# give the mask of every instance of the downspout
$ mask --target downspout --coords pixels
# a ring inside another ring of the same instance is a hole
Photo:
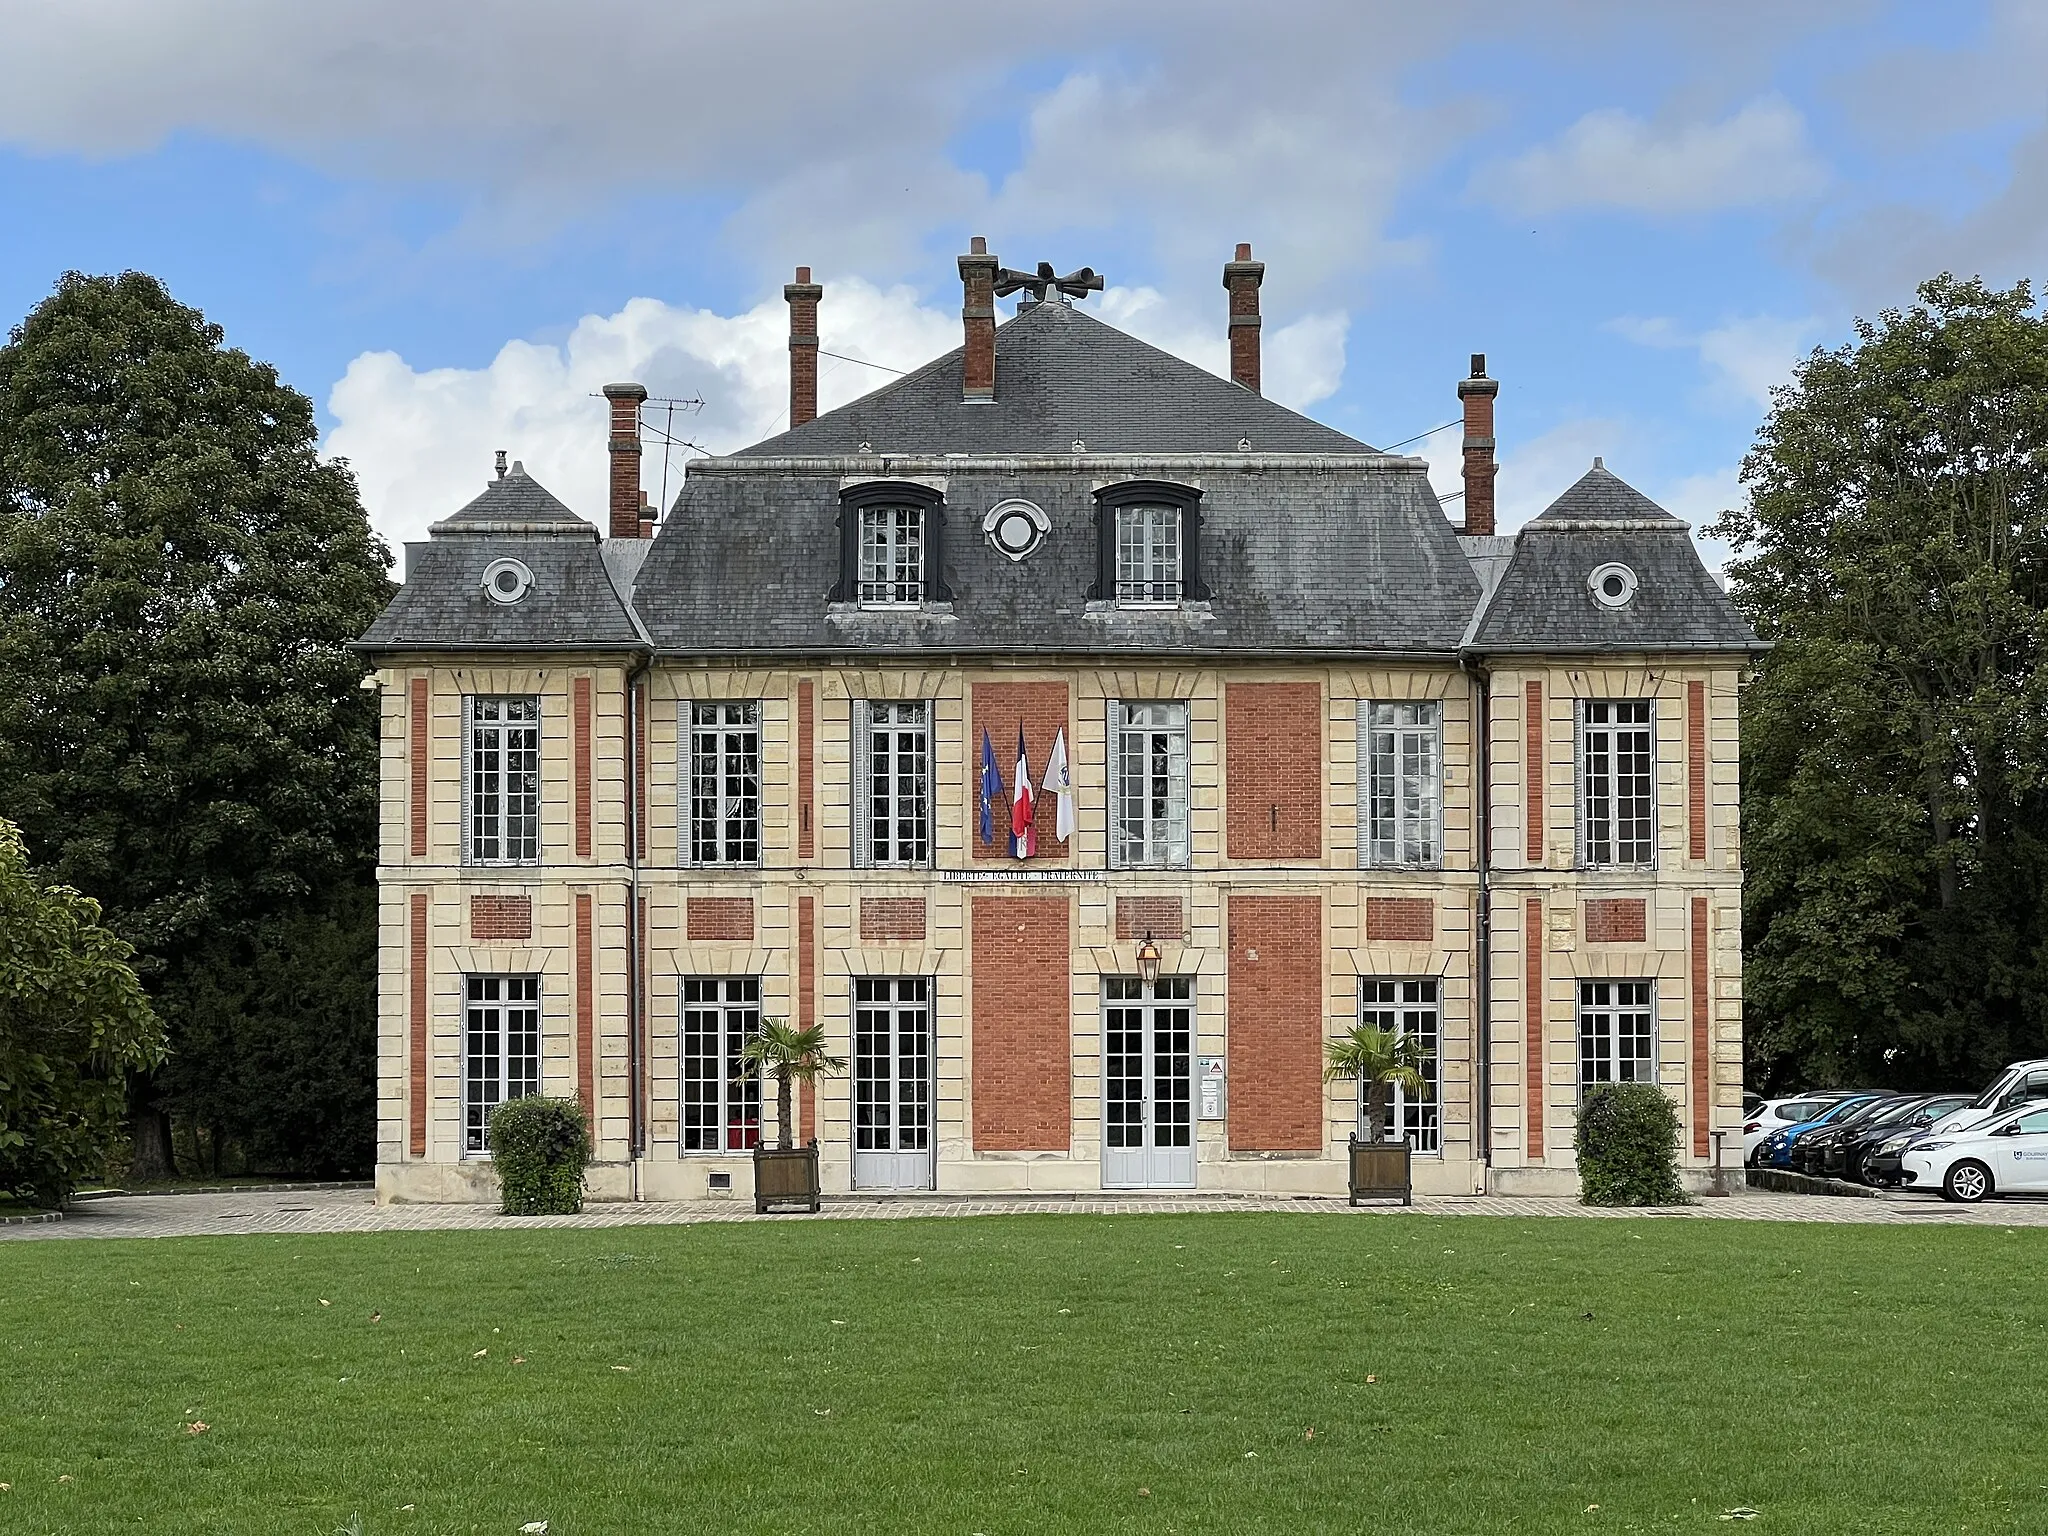
[[[1491,799],[1490,764],[1490,694],[1488,674],[1468,656],[1461,655],[1461,668],[1466,671],[1472,686],[1476,745],[1475,824],[1476,862],[1478,880],[1473,989],[1475,1042],[1475,1136],[1478,1140],[1483,1184],[1490,1187],[1491,1145],[1491,1034],[1490,1023],[1491,979],[1490,817]]]
[[[645,1200],[642,1176],[647,1140],[645,1085],[646,1054],[643,1042],[644,1015],[639,842],[646,809],[642,804],[641,742],[645,724],[639,684],[651,667],[652,655],[643,651],[625,677],[626,730],[625,761],[627,820],[627,922],[629,1101],[629,1158],[632,1201]]]

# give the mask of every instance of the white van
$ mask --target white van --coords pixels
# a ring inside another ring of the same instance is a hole
[[[1973,1103],[1946,1116],[1925,1134],[1929,1137],[1947,1135],[1977,1125],[1991,1117],[2031,1101],[2048,1101],[2048,1059],[2032,1059],[2011,1064]]]

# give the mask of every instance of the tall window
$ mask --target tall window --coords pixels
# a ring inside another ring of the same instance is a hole
[[[682,1144],[684,1151],[728,1152],[752,1149],[760,1144],[762,1095],[760,1074],[743,1060],[744,1043],[760,1030],[759,981],[754,977],[685,977],[683,983],[681,1054]]]
[[[1655,853],[1652,706],[1649,700],[1583,702],[1580,746],[1582,862],[1589,866],[1651,864]]]
[[[910,505],[873,505],[860,508],[857,597],[861,604],[886,606],[915,605],[925,600],[924,509]]]
[[[691,862],[698,864],[756,864],[760,856],[758,704],[751,702],[697,703],[688,706],[690,723],[690,773],[689,794]]]
[[[930,705],[924,701],[855,701],[856,811],[855,861],[860,865],[922,867],[930,862]]]
[[[1178,603],[1182,596],[1181,508],[1172,505],[1140,503],[1115,507],[1115,596],[1118,601],[1148,603]]]
[[[1118,701],[1109,706],[1114,771],[1112,861],[1116,867],[1183,867],[1189,862],[1188,805],[1188,707],[1182,703],[1129,703]]]
[[[474,975],[467,978],[464,1041],[464,1152],[473,1154],[488,1151],[489,1115],[498,1104],[540,1092],[538,976],[531,975]]]
[[[471,696],[465,699],[468,741],[466,759],[468,859],[482,863],[538,862],[540,725],[538,696],[504,697]]]
[[[1414,1094],[1397,1084],[1390,1088],[1387,1123],[1382,1127],[1382,1135],[1397,1141],[1407,1137],[1417,1153],[1441,1152],[1439,1109],[1439,983],[1435,977],[1405,979],[1363,978],[1360,985],[1360,1021],[1364,1024],[1390,1030],[1418,1041],[1427,1057],[1420,1071],[1425,1086]],[[1359,1117],[1362,1125],[1366,1106],[1365,1085],[1360,1084]]]
[[[1431,702],[1375,702],[1362,706],[1360,748],[1365,794],[1362,861],[1373,865],[1433,865],[1441,862],[1441,705]]]
[[[1580,1090],[1604,1082],[1650,1083],[1654,1080],[1654,1011],[1650,981],[1580,981],[1579,990]]]

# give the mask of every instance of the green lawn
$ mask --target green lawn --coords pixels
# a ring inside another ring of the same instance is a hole
[[[545,1517],[551,1536],[649,1532],[1221,1533],[1570,1531],[2041,1532],[2048,1522],[2048,1231],[1595,1220],[1219,1215],[1175,1217],[1041,1217],[807,1222],[679,1228],[0,1244],[0,1483],[0,1532],[304,1533],[512,1533]],[[1720,1519],[1737,1506],[1762,1511],[1749,1527]]]

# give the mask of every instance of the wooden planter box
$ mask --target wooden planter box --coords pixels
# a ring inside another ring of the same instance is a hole
[[[814,1139],[804,1146],[787,1150],[757,1146],[753,1152],[756,1212],[766,1213],[776,1206],[786,1207],[800,1205],[813,1214],[820,1209],[819,1145]]]
[[[1397,1200],[1404,1205],[1412,1204],[1411,1147],[1405,1138],[1399,1142],[1365,1143],[1353,1135],[1349,1145],[1349,1201],[1354,1207],[1367,1200]]]

